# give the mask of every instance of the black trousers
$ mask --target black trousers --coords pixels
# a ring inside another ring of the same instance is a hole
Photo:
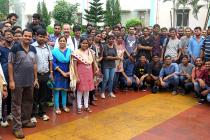
[[[47,100],[46,101],[48,92],[47,82],[49,78],[49,73],[41,74],[38,73],[38,78],[39,88],[34,88],[34,92],[33,99],[34,99],[33,106],[32,117],[34,117],[38,115],[38,116],[42,117],[46,112],[44,110],[45,104]]]

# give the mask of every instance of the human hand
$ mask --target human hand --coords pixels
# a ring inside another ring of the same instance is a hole
[[[14,81],[10,81],[9,84],[9,88],[12,90],[16,89],[15,88],[15,82]]]

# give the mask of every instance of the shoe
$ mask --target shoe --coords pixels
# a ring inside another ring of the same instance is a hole
[[[56,109],[55,113],[58,115],[62,114],[61,113],[61,110],[60,109]]]
[[[152,93],[154,93],[154,94],[158,92],[158,87],[157,86],[153,86],[152,89]]]
[[[205,99],[200,99],[198,102],[198,104],[202,104],[205,103]]]
[[[82,112],[82,111],[79,107],[77,110],[77,114],[81,114]]]
[[[94,94],[93,96],[93,100],[96,101],[98,100]]]
[[[36,127],[36,124],[31,122],[29,122],[25,124],[24,123],[23,128],[32,128]]]
[[[25,137],[24,134],[22,130],[17,130],[13,131],[14,136],[18,139],[23,139]]]
[[[45,115],[43,115],[42,118],[43,121],[48,121],[49,120],[49,116]]]
[[[32,117],[31,120],[32,123],[37,123],[37,121],[36,117]]]
[[[63,110],[66,112],[70,112],[70,109],[68,107],[64,107]]]
[[[112,91],[109,95],[110,97],[115,98],[116,97],[113,93]]]
[[[178,92],[174,91],[173,90],[172,95],[177,95],[177,93]]]
[[[84,110],[89,113],[92,113],[92,110],[89,108],[85,108]]]
[[[12,121],[13,119],[12,113],[11,115],[10,113],[7,117],[8,122],[9,121]]]
[[[1,126],[5,128],[9,126],[9,125],[8,121],[1,121]]]
[[[104,93],[100,93],[102,94],[100,95],[102,99],[105,99],[105,94]]]
[[[93,100],[92,102],[88,103],[93,106],[97,106],[97,105]]]

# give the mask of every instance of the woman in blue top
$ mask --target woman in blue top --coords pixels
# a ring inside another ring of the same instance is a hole
[[[54,79],[55,87],[53,88],[54,100],[54,105],[56,112],[56,114],[61,114],[61,111],[59,107],[59,92],[61,92],[62,100],[63,111],[68,112],[70,111],[70,109],[66,107],[67,96],[67,92],[69,89],[69,70],[70,58],[72,51],[68,48],[66,48],[67,40],[64,36],[60,36],[58,40],[59,44],[59,48],[54,48],[52,52],[53,56],[53,67]]]

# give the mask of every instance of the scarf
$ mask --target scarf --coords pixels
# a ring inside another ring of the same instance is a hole
[[[85,64],[89,64],[89,65],[93,63],[94,59],[94,55],[93,57],[94,53],[91,49],[86,50],[88,51],[88,56],[84,56],[87,55],[82,51],[79,49],[75,51],[73,51],[75,52],[71,55],[75,57],[74,58],[78,59],[80,61]]]
[[[64,55],[64,51],[63,53],[59,48],[54,48],[52,51],[53,56],[56,57],[57,60],[62,63],[69,63],[71,54],[73,52],[69,49],[67,47],[65,51],[68,51],[66,52],[66,56]]]

